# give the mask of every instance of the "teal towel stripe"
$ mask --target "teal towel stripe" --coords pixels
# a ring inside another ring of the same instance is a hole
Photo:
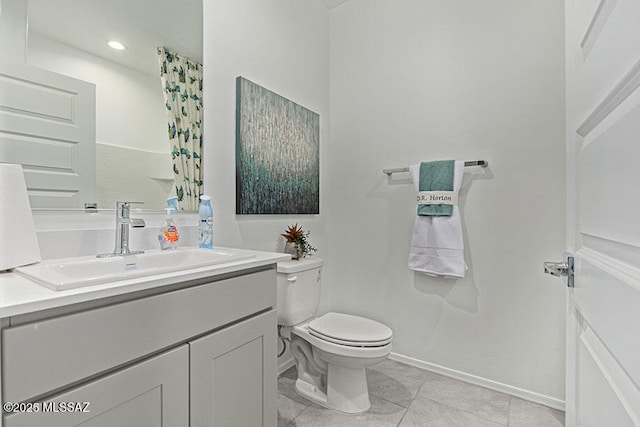
[[[419,187],[419,191],[453,191],[454,187],[454,160],[447,160],[443,161],[423,162],[420,164]],[[421,216],[451,216],[453,212],[453,205],[447,205],[437,204],[435,205],[419,205],[417,209],[417,214]]]

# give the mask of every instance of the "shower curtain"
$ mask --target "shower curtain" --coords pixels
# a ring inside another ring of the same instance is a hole
[[[179,210],[191,211],[198,210],[199,204],[199,198],[202,193],[202,131],[203,103],[202,96],[203,76],[202,65],[178,54],[170,51],[163,47],[159,47],[157,51],[167,120],[173,172],[175,177],[175,187]]]

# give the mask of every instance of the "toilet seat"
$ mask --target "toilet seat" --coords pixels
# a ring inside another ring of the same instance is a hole
[[[385,325],[376,321],[367,318],[339,313],[328,313],[307,323],[307,329],[309,334],[319,339],[344,346],[357,347],[379,347],[384,346],[390,343],[392,339],[392,330]]]
[[[363,360],[388,356],[391,350],[392,344],[391,340],[386,345],[371,346],[364,346],[360,343],[356,343],[346,340],[348,343],[347,345],[329,341],[329,340],[312,335],[308,327],[308,322],[294,326],[291,333],[300,337],[311,344],[317,350],[338,356],[345,357],[351,357],[356,359]]]

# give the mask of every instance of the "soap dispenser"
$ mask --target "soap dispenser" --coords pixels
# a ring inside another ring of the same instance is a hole
[[[171,213],[178,213],[179,210],[178,205],[178,199],[176,196],[172,196],[166,199],[167,207],[171,209]]]
[[[160,247],[162,250],[173,249],[177,248],[179,239],[179,234],[177,226],[175,224],[171,215],[172,213],[172,208],[167,207],[169,208],[165,208],[166,213],[166,217],[161,226],[158,235],[158,239],[160,243]]]

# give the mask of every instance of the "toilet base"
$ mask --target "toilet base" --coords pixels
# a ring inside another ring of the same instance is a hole
[[[329,363],[327,387],[328,404],[330,407],[342,412],[354,414],[367,411],[370,407],[370,403],[365,369],[364,367],[354,368],[349,368]]]
[[[357,414],[365,412],[370,408],[370,403],[366,378],[366,372],[364,367],[358,368],[350,368],[329,364],[328,368],[327,383],[327,392],[326,394],[315,385],[298,378],[295,384],[295,390],[302,396],[312,401],[328,408],[349,414]]]

